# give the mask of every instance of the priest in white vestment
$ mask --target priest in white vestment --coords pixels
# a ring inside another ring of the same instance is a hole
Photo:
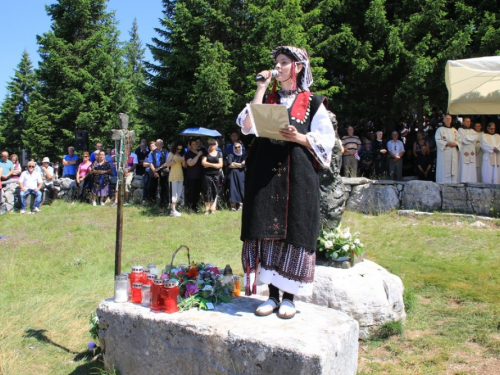
[[[443,120],[444,126],[439,127],[436,132],[435,137],[437,149],[436,174],[436,183],[458,183],[458,152],[457,148],[458,144],[458,134],[456,129],[451,127],[452,118],[451,115],[446,115]]]
[[[470,117],[463,117],[462,126],[458,131],[459,162],[459,182],[463,183],[468,182],[477,182],[476,167],[476,142],[478,138],[477,132],[473,129],[470,128],[471,124],[471,120]]]
[[[483,151],[482,164],[482,183],[500,184],[500,144],[500,135],[494,133],[496,129],[495,123],[492,122],[487,125],[487,131],[482,136],[481,147]]]
[[[474,125],[474,129],[476,132],[478,136],[476,143],[476,170],[477,182],[482,182],[482,172],[481,174],[482,159],[483,153],[481,148],[482,134],[483,134],[482,127],[482,123],[477,121]]]

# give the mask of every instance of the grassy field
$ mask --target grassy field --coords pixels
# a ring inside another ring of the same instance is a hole
[[[402,278],[406,289],[408,317],[401,334],[360,343],[359,374],[500,374],[500,252],[500,221],[486,221],[483,228],[471,226],[473,220],[441,215],[414,218],[400,217],[394,213],[375,216],[346,213],[342,224],[360,232],[360,238],[365,245],[367,258],[380,264]],[[102,374],[101,364],[86,355],[87,344],[90,340],[88,319],[100,300],[113,295],[113,281],[116,211],[112,208],[56,202],[52,207],[42,207],[42,213],[35,215],[8,214],[0,217],[0,235],[7,236],[0,241],[0,273],[2,284],[0,291],[0,374]],[[125,211],[122,271],[128,271],[133,264],[156,263],[160,268],[169,263],[173,251],[181,244],[190,246],[192,260],[210,262],[222,266],[230,263],[235,272],[241,273],[239,230],[240,212],[223,211],[216,215],[184,215],[180,218],[173,218],[138,207],[126,207]],[[177,263],[187,261],[185,253],[179,252]]]

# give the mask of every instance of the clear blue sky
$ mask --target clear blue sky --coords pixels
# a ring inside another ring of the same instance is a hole
[[[21,60],[22,54],[26,48],[35,69],[39,60],[38,47],[36,40],[36,35],[41,35],[50,30],[51,21],[45,10],[45,6],[57,2],[52,0],[24,0],[20,1],[10,0],[0,0],[1,7],[0,16],[0,103],[4,101],[7,92],[6,85],[14,75],[14,71]],[[139,35],[145,49],[147,44],[151,44],[151,39],[157,35],[154,29],[160,26],[159,19],[163,17],[161,0],[108,0],[107,5],[109,11],[115,11],[116,18],[119,22],[118,27],[121,33],[120,38],[123,42],[129,39],[129,34],[134,18],[137,18]],[[152,59],[148,49],[146,49],[145,60],[151,61]]]

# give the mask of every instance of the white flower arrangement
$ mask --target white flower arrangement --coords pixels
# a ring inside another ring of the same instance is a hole
[[[342,229],[340,224],[336,229],[332,230],[328,229],[323,229],[320,234],[317,245],[318,251],[325,251],[328,258],[337,259],[340,257],[348,257],[353,260],[355,256],[360,256],[363,252],[364,245],[361,242],[357,237],[358,233],[351,233],[349,228]]]

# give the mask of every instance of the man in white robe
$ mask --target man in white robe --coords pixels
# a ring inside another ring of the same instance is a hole
[[[446,115],[443,120],[444,126],[439,127],[436,132],[435,137],[437,149],[436,174],[436,183],[458,183],[458,152],[457,148],[458,144],[458,134],[456,129],[451,127],[452,118],[451,115]]]
[[[459,182],[477,182],[476,167],[476,142],[478,138],[478,134],[475,130],[470,128],[471,124],[471,120],[470,117],[464,117],[462,123],[463,127],[458,130],[459,163]]]
[[[474,125],[474,129],[476,132],[478,136],[476,143],[476,170],[477,182],[482,182],[482,172],[481,174],[482,159],[483,153],[481,148],[482,134],[483,134],[482,127],[482,123],[477,121]]]
[[[492,122],[487,125],[487,132],[483,133],[481,143],[481,147],[483,151],[482,166],[482,183],[500,184],[500,144],[500,135],[494,133],[496,129],[495,123]]]

